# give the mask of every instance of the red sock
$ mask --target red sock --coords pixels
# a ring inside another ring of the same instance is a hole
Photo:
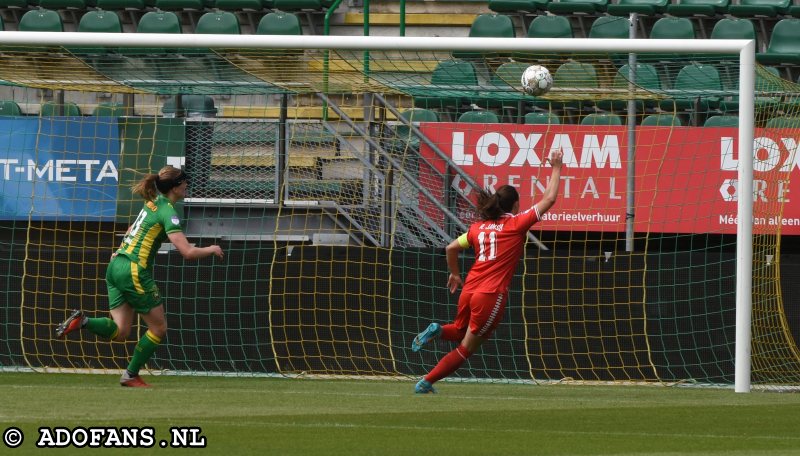
[[[457,370],[471,354],[464,346],[460,345],[458,347],[443,357],[429,374],[425,376],[425,379],[432,384],[439,380],[448,376]]]
[[[456,341],[460,342],[464,337],[466,333],[466,328],[461,329],[457,328],[454,324],[449,324],[441,326],[442,330],[440,336],[442,340],[452,341]]]

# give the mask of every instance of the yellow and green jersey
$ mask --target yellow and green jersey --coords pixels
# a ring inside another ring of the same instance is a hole
[[[179,218],[171,202],[161,194],[153,201],[146,201],[128,233],[124,238],[117,253],[126,257],[137,264],[142,268],[148,268],[152,267],[154,257],[169,233],[182,231]]]

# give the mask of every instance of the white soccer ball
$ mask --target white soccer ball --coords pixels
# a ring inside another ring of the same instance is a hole
[[[533,65],[526,68],[521,77],[521,84],[524,91],[530,95],[537,96],[545,94],[552,88],[553,82],[552,75],[546,67],[539,65]]]

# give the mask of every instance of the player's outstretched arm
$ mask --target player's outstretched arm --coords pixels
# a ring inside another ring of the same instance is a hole
[[[560,151],[555,151],[550,154],[549,161],[552,167],[551,178],[544,192],[542,199],[536,204],[537,210],[540,216],[545,214],[555,203],[557,199],[562,165],[563,153]]]
[[[196,247],[191,245],[183,232],[174,232],[167,235],[169,239],[185,259],[190,260],[194,260],[204,258],[213,254],[214,255],[221,259],[223,255],[222,249],[217,245],[213,245],[206,247]]]

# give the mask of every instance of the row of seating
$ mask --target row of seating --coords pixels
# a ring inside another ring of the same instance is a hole
[[[172,10],[194,10],[198,11],[211,10],[239,11],[243,10],[258,11],[279,10],[284,11],[307,10],[319,10],[331,7],[336,0],[0,0],[0,8],[25,9],[35,9],[40,7],[53,10],[70,9],[84,10],[97,8],[105,10],[145,10],[149,9]]]
[[[585,126],[622,126],[628,124],[621,115],[610,113],[591,113],[581,118],[578,124]],[[642,117],[638,125],[643,126],[687,126],[680,116],[672,114],[652,114]],[[473,110],[462,113],[456,121],[463,123],[502,123],[501,118],[491,111],[479,110]],[[549,124],[556,125],[567,124],[556,113],[549,111],[536,111],[525,114],[523,118],[523,124]],[[424,122],[441,122],[440,116],[436,111],[418,108],[405,110],[401,115],[405,119],[416,124]],[[800,128],[800,117],[781,116],[767,119],[763,125],[767,128]],[[730,115],[715,115],[707,118],[701,126],[707,127],[738,127],[738,116]],[[408,134],[408,129],[400,125],[396,130],[398,136],[402,137]]]
[[[226,11],[212,11],[203,14],[195,25],[194,33],[207,34],[238,34],[242,33],[238,17],[234,13]],[[256,34],[279,35],[302,35],[302,27],[299,19],[294,13],[278,11],[268,13],[261,18],[256,29]],[[120,17],[114,12],[99,9],[85,12],[81,17],[77,27],[78,32],[122,33],[123,29]],[[18,30],[34,32],[63,32],[64,28],[61,17],[55,10],[39,9],[27,11],[19,21]],[[172,11],[151,11],[144,14],[139,20],[136,27],[136,33],[183,33],[179,17]],[[0,27],[4,26],[0,18]]]
[[[737,17],[767,16],[771,17],[786,16],[800,17],[800,5],[794,5],[791,0],[740,0],[736,2],[729,0],[620,0],[614,2],[609,0],[489,0],[488,8],[496,12],[511,12],[569,14],[579,13],[588,14],[609,13],[607,14],[626,16],[632,13],[643,15],[652,15],[667,14],[675,16],[716,16],[727,14]]]

